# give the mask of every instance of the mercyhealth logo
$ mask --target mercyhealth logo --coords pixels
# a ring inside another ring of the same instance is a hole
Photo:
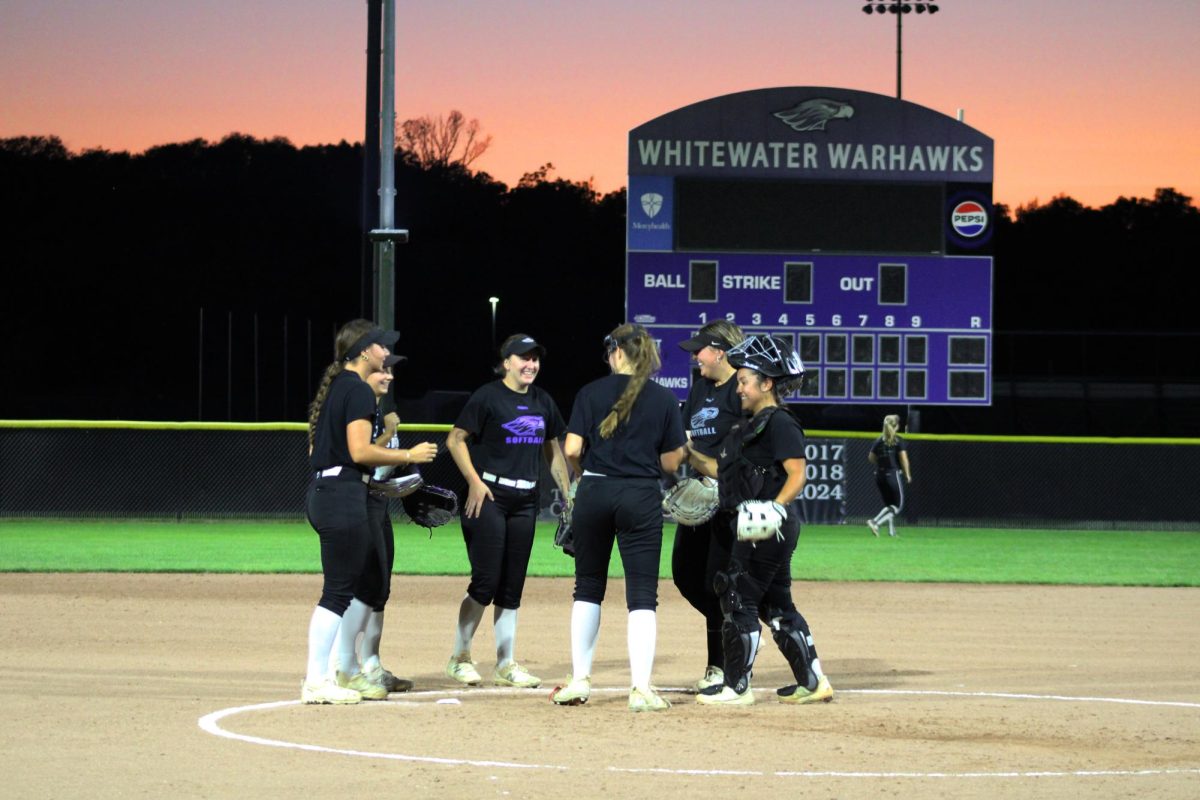
[[[951,225],[955,232],[961,236],[968,238],[973,238],[980,235],[987,229],[988,219],[988,214],[986,210],[980,203],[973,201],[963,201],[956,205],[951,214]]]
[[[662,207],[664,198],[661,194],[651,192],[641,195],[640,199],[641,207],[648,218],[652,219],[658,214]]]
[[[543,444],[545,434],[545,423],[543,417],[539,415],[522,415],[500,426],[515,435],[506,437],[506,444]]]

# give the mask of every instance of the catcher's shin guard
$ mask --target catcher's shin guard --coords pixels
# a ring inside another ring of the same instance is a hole
[[[756,622],[753,630],[742,630],[734,623],[728,621],[722,626],[724,655],[725,684],[731,687],[739,694],[744,694],[749,688],[753,664],[757,653],[760,634],[760,630]]]
[[[811,690],[816,688],[819,678],[812,670],[811,664],[817,656],[812,637],[799,614],[794,613],[783,616],[776,616],[771,619],[772,637],[788,663],[798,684]]]
[[[724,621],[722,628],[722,639],[724,654],[725,683],[741,694],[748,688],[753,663],[757,652],[760,630],[757,618],[744,607],[739,584],[741,578],[746,575],[737,560],[731,561],[729,571],[718,571],[714,577],[713,588],[719,599]]]

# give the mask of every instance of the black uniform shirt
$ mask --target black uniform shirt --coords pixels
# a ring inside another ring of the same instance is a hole
[[[657,478],[662,475],[660,455],[677,449],[687,443],[678,403],[672,391],[648,379],[631,408],[629,420],[617,427],[610,439],[601,438],[599,427],[628,383],[630,376],[612,374],[585,385],[576,397],[567,431],[578,435],[586,441],[580,465],[586,470],[612,477]]]
[[[897,436],[894,444],[888,445],[881,435],[872,446],[871,451],[876,457],[876,467],[879,472],[900,469],[899,453],[906,452],[907,446],[903,438]]]
[[[757,497],[745,499],[774,500],[788,477],[781,463],[789,459],[805,459],[805,434],[798,420],[784,408],[778,408],[771,414],[763,433],[743,445],[742,457],[756,466],[766,469],[764,485]],[[753,426],[755,420],[751,420],[746,424]]]
[[[693,446],[704,455],[715,457],[720,444],[731,426],[742,418],[741,402],[737,394],[737,383],[735,375],[719,386],[709,379],[701,378],[693,383],[683,409],[685,425],[690,433]]]
[[[320,471],[339,465],[363,472],[368,470],[356,464],[350,456],[346,434],[346,426],[350,423],[361,418],[373,422],[376,410],[376,399],[369,385],[351,370],[344,370],[332,380],[318,418],[314,438],[310,464],[313,471]]]
[[[501,379],[485,385],[473,393],[454,424],[474,437],[470,449],[472,462],[479,472],[486,471],[498,476],[516,480],[537,481],[544,441],[563,436],[565,424],[557,405],[549,394],[536,386],[530,386],[527,393],[514,392]]]

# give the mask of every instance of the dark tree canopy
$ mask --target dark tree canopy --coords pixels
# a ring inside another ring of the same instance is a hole
[[[138,154],[95,150],[71,154],[55,136],[0,139],[0,248],[9,288],[0,302],[0,329],[10,373],[33,376],[18,393],[5,393],[0,417],[196,419],[302,419],[313,381],[331,356],[332,332],[340,323],[362,314],[361,145],[345,143],[304,147],[234,133],[217,142],[198,140],[162,145]],[[428,390],[470,391],[489,378],[492,364],[490,296],[498,296],[497,337],[524,330],[549,347],[540,382],[568,409],[578,387],[603,372],[598,341],[623,318],[625,190],[601,196],[589,182],[554,178],[551,163],[531,170],[512,188],[456,160],[429,162],[401,149],[397,163],[396,224],[411,229],[411,242],[398,250],[396,322],[403,335],[397,350],[411,357],[397,381],[398,394],[417,396]],[[1191,198],[1165,187],[1152,198],[1124,198],[1095,210],[1062,195],[1045,204],[996,209],[995,325],[998,335],[1014,331],[1196,331],[1189,308],[1200,295],[1200,279],[1190,247],[1200,240],[1200,215]],[[1132,376],[1134,355],[1042,353],[1040,348],[997,353],[997,370],[1010,375],[1061,373]],[[1195,356],[1179,356],[1179,370],[1196,367]],[[46,367],[61,365],[61,374],[46,376]]]

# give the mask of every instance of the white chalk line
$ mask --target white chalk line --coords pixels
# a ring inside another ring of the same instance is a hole
[[[664,768],[639,768],[607,766],[606,771],[617,773],[728,777],[824,778],[851,779],[934,779],[1130,777],[1184,775],[1200,775],[1200,768],[1170,768],[1126,770],[922,772],[918,771],[782,771]],[[265,746],[366,758],[445,765],[537,770],[570,771],[570,766],[426,756],[336,748],[271,739],[228,731],[219,724],[222,720],[239,714],[300,705],[300,700],[286,700],[221,709],[201,717],[197,723],[204,732],[227,739]],[[1121,698],[967,691],[850,689],[838,690],[839,694],[952,697],[1067,702],[1104,703],[1200,709],[1200,703],[1180,701],[1162,701]],[[364,707],[420,706],[421,702],[409,698],[479,695],[530,695],[529,689],[481,688],[429,690],[405,693],[402,700],[390,700],[385,703],[363,703]],[[625,688],[595,688],[593,694],[626,693]],[[659,688],[665,692],[684,692],[684,688]]]

